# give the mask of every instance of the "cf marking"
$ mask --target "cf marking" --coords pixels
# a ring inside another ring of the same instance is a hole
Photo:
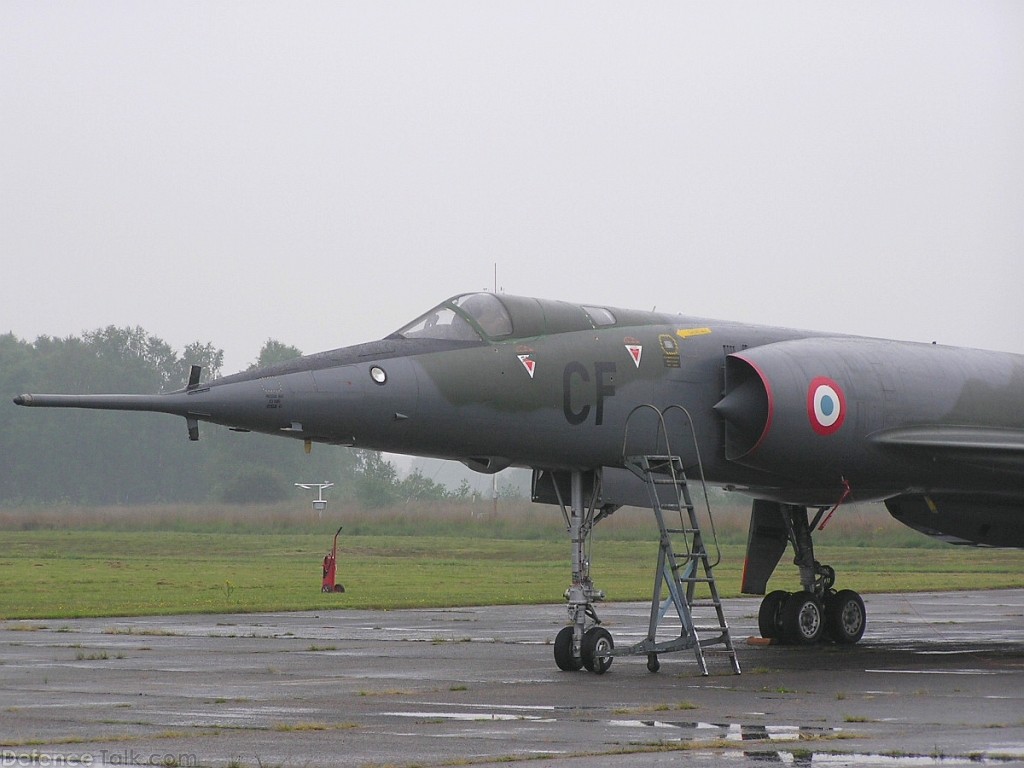
[[[604,399],[615,395],[615,387],[613,383],[616,366],[615,362],[595,362],[593,368],[593,378],[588,367],[579,362],[574,361],[567,364],[563,372],[563,411],[568,424],[579,425],[587,421],[591,411],[591,402],[583,402],[575,409],[573,401],[573,385],[576,378],[585,385],[594,380],[594,397],[595,425],[599,426],[603,424]]]

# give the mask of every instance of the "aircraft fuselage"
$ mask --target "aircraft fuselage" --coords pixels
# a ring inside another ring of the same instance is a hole
[[[392,337],[217,380],[205,386],[160,396],[25,396],[30,404],[157,410],[232,427],[306,440],[461,460],[480,470],[493,471],[512,465],[556,470],[622,466],[622,454],[661,450],[655,417],[640,412],[632,418],[626,446],[626,418],[637,405],[683,406],[694,424],[692,433],[685,417],[666,418],[671,449],[693,465],[698,445],[707,479],[714,483],[749,488],[758,495],[811,504],[830,503],[847,481],[861,498],[881,498],[908,491],[1020,491],[1024,485],[1020,434],[1024,431],[1024,356],[934,345],[812,333],[630,311],[626,324],[487,340],[457,340]],[[830,413],[820,413],[822,391]]]

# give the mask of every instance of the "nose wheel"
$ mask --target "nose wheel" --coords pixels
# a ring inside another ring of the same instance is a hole
[[[573,649],[573,642],[574,626],[567,626],[562,628],[556,636],[554,644],[554,658],[557,666],[561,671],[572,672],[578,671],[583,668],[583,663],[582,659],[574,654]]]
[[[602,627],[593,627],[584,634],[581,650],[582,664],[589,671],[601,675],[609,669],[613,660],[609,654],[615,647],[610,633]]]
[[[613,660],[610,654],[615,647],[611,634],[604,628],[595,626],[585,632],[582,639],[579,657],[573,653],[573,642],[574,626],[565,626],[556,636],[554,646],[554,656],[557,667],[562,671],[573,672],[583,669],[601,675],[610,668]]]

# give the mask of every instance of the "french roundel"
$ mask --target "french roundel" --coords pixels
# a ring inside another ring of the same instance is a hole
[[[807,404],[809,420],[815,432],[822,435],[830,435],[839,430],[845,420],[846,412],[846,401],[844,393],[840,387],[834,380],[824,377],[817,377],[809,385]]]

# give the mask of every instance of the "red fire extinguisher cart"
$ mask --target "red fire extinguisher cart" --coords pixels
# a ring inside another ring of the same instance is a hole
[[[335,592],[342,593],[346,591],[342,584],[336,583],[337,557],[337,540],[342,528],[340,525],[334,536],[332,550],[324,557],[323,564],[323,569],[322,592]]]

